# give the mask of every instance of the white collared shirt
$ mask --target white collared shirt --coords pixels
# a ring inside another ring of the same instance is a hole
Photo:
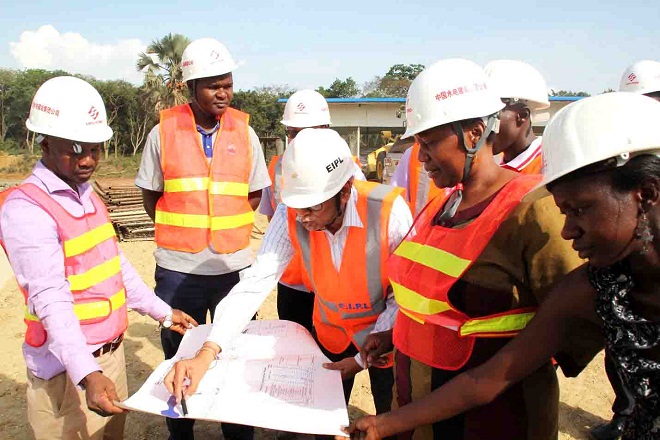
[[[528,165],[537,157],[542,153],[542,138],[543,137],[539,136],[521,153],[516,157],[509,162],[505,163],[501,161],[500,165],[520,172]]]
[[[222,347],[227,346],[230,341],[242,331],[275,286],[294,255],[294,249],[289,236],[286,205],[280,204],[277,208],[265,235],[254,264],[241,273],[241,280],[216,307],[213,326],[207,340],[215,343]],[[349,227],[363,227],[356,205],[358,194],[356,189],[352,188],[350,196],[346,206],[342,225],[335,235],[324,229],[325,235],[329,242],[334,266],[339,271]],[[412,225],[412,217],[408,206],[402,197],[398,196],[393,203],[388,225],[388,241],[391,254],[403,239]],[[375,325],[374,333],[392,329],[398,307],[390,291],[386,300],[386,308],[379,316]],[[359,354],[356,358],[360,363]]]

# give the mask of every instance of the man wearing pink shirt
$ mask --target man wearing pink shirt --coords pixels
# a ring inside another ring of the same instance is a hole
[[[127,307],[160,321],[161,325],[182,333],[197,322],[181,311],[172,309],[147,287],[117,247],[116,239],[105,208],[88,182],[96,168],[103,144],[112,134],[101,97],[93,87],[81,79],[70,77],[56,77],[43,84],[33,98],[27,128],[35,133],[42,148],[42,158],[28,178],[19,186],[0,195],[0,242],[5,249],[26,303],[24,319],[27,327],[23,349],[28,378],[27,397],[28,417],[36,439],[122,439],[126,414],[113,403],[127,398],[126,369],[122,342],[127,323]]]

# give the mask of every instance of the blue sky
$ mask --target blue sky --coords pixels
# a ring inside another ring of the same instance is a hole
[[[159,2],[117,0],[105,2],[2,0],[0,19],[0,67],[12,68],[37,67],[90,74],[103,79],[122,78],[138,83],[141,77],[133,68],[138,53],[151,41],[171,32],[184,34],[192,39],[210,36],[224,42],[235,58],[244,63],[234,76],[236,86],[241,89],[269,85],[288,85],[294,88],[327,86],[336,78],[353,77],[360,85],[385,73],[392,64],[420,63],[428,65],[441,58],[460,57],[471,59],[482,65],[493,59],[519,59],[534,65],[544,75],[549,87],[598,93],[608,88],[617,88],[622,73],[627,66],[640,59],[660,59],[660,9],[655,1],[619,2],[600,0],[498,3],[493,1],[456,2],[371,0],[363,1],[257,1],[211,2],[163,0]]]

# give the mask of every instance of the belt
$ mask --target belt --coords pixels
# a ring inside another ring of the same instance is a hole
[[[111,341],[105,344],[92,353],[95,358],[99,357],[105,354],[114,352],[121,344],[125,335],[123,333]]]

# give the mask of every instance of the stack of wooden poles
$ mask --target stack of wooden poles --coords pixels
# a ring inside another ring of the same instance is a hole
[[[153,240],[154,236],[154,223],[148,216],[142,205],[142,198],[140,189],[132,185],[127,185],[105,184],[97,180],[93,184],[94,189],[104,202],[108,210],[112,222],[118,237],[120,241],[134,241]]]

